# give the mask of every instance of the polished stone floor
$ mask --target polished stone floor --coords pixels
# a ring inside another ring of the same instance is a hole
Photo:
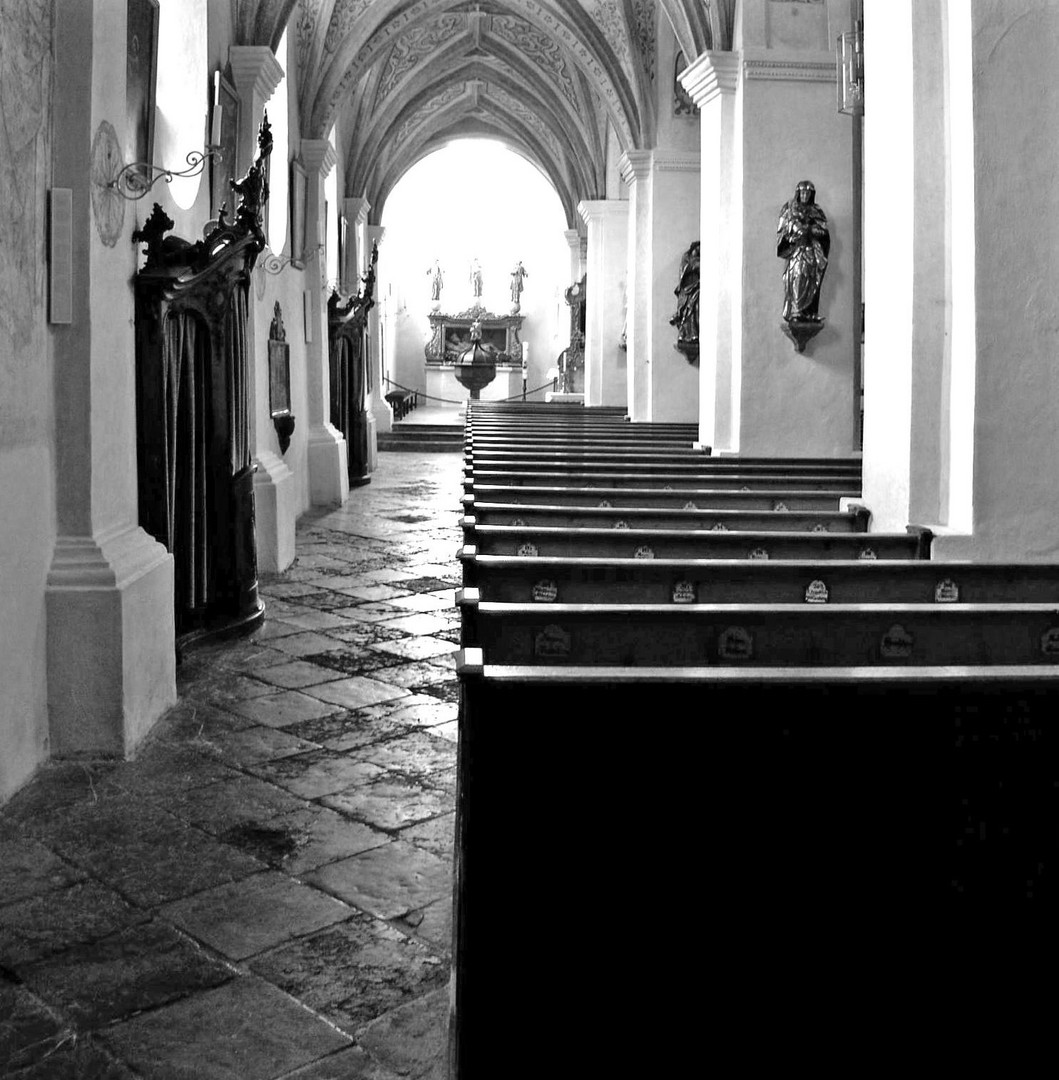
[[[179,701],[130,763],[50,764],[0,811],[0,1075],[25,1080],[164,1080],[385,1080],[444,1077],[450,956],[457,684],[454,669],[460,454],[382,453],[373,480],[336,511],[308,514],[298,525],[296,562],[286,573],[261,581],[268,621],[252,638],[189,652],[178,672]]]

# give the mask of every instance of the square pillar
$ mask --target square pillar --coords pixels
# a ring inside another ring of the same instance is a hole
[[[391,431],[393,423],[393,411],[384,397],[389,388],[384,381],[386,371],[384,322],[386,290],[383,285],[380,270],[382,264],[382,248],[386,230],[378,224],[366,224],[365,229],[365,250],[369,259],[373,245],[377,245],[380,253],[376,273],[373,307],[368,312],[367,332],[370,380],[369,395],[369,411],[375,426],[376,438],[378,433]],[[378,446],[374,439],[371,446]]]
[[[627,270],[629,202],[625,200],[583,200],[577,208],[587,226],[587,273],[585,372],[585,404],[589,406],[626,406],[628,392],[625,351],[620,348],[623,325]]]

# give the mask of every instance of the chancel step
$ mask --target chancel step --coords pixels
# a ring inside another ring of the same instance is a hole
[[[492,662],[501,664],[568,663],[625,666],[704,666],[712,664],[758,664],[768,666],[866,666],[894,661],[912,665],[1059,664],[1059,604],[701,604],[510,604],[481,601],[477,589],[462,589],[456,594],[463,616],[463,645],[481,647]]]

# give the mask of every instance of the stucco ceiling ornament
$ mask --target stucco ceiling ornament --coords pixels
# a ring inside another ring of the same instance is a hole
[[[119,142],[114,128],[108,121],[102,121],[97,129],[93,142],[91,154],[91,199],[97,232],[104,245],[112,248],[123,231],[125,198],[116,187],[116,182],[125,165]]]
[[[401,145],[413,131],[426,125],[439,111],[452,102],[465,95],[466,89],[465,84],[454,84],[433,97],[424,105],[418,109],[401,124],[391,142],[391,149],[395,149]]]
[[[494,16],[491,25],[493,35],[514,46],[548,76],[571,106],[577,115],[582,115],[582,110],[566,60],[561,49],[554,39],[539,31],[523,19],[513,16]]]
[[[384,66],[376,99],[376,105],[380,104],[421,61],[463,31],[467,22],[460,14],[449,14],[440,17],[432,24],[412,28],[396,42]]]
[[[656,37],[655,20],[655,5],[654,0],[636,0],[635,5],[637,42],[644,70],[650,80],[654,81],[655,73]]]

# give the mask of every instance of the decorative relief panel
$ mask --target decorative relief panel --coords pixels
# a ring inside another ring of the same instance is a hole
[[[335,6],[324,42],[324,52],[329,55],[335,53],[349,32],[354,22],[371,5],[371,0],[336,0]]]
[[[489,97],[495,100],[518,118],[537,135],[540,140],[552,153],[556,161],[562,160],[564,156],[557,139],[543,119],[523,102],[501,87],[490,84]]]
[[[654,81],[655,73],[656,39],[655,22],[655,0],[635,0],[634,5],[636,21],[636,37],[644,69],[650,80]]]
[[[299,0],[295,28],[299,66],[299,71],[306,71],[316,31],[322,0]]]
[[[425,58],[444,44],[460,34],[466,27],[466,20],[463,15],[450,13],[439,17],[433,23],[412,28],[395,44],[384,66],[378,89],[376,104],[382,103],[406,75],[410,72]]]
[[[547,74],[577,114],[581,116],[581,109],[567,62],[557,42],[518,17],[507,15],[495,15],[491,21],[491,33],[515,47],[521,53]]]
[[[403,122],[390,142],[391,149],[395,149],[401,145],[413,131],[421,126],[442,109],[453,101],[464,95],[465,91],[465,84],[457,84],[449,87],[437,94],[411,116]]]

